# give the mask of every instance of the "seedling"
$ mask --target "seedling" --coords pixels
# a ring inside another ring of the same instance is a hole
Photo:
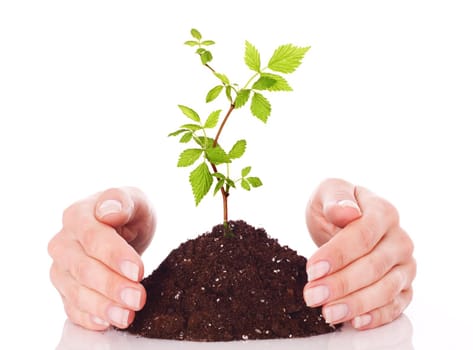
[[[221,193],[223,205],[223,223],[226,233],[232,235],[228,227],[228,199],[230,190],[238,186],[248,191],[263,185],[259,177],[251,175],[252,166],[244,166],[235,176],[231,171],[232,161],[242,157],[246,151],[247,143],[246,139],[240,139],[235,142],[229,151],[224,150],[219,143],[222,132],[230,116],[237,109],[244,107],[249,103],[251,114],[265,124],[271,113],[271,105],[265,94],[280,91],[293,91],[284,75],[292,73],[299,67],[306,53],[311,47],[298,47],[291,44],[282,45],[276,48],[267,65],[262,66],[259,50],[247,40],[245,44],[244,61],[251,72],[251,76],[244,85],[237,84],[230,80],[227,75],[219,72],[210,65],[214,57],[208,48],[216,43],[211,40],[203,40],[200,32],[196,29],[191,29],[192,40],[186,41],[185,45],[195,48],[202,64],[216,77],[217,84],[206,93],[206,103],[215,102],[223,93],[228,105],[227,109],[221,122],[222,109],[214,110],[204,119],[193,109],[185,105],[178,106],[182,113],[191,121],[182,125],[168,136],[180,136],[179,142],[185,144],[193,144],[180,153],[177,167],[187,167],[199,163],[190,173],[189,179],[196,205],[209,193],[213,185],[213,194]]]

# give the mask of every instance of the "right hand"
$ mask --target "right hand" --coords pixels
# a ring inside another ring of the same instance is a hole
[[[71,321],[91,330],[104,330],[111,325],[125,329],[133,320],[135,312],[144,306],[146,298],[146,291],[140,282],[143,277],[144,269],[140,254],[147,248],[153,237],[156,224],[156,219],[152,208],[144,194],[136,188],[125,187],[117,189],[111,189],[98,193],[73,204],[63,212],[63,227],[51,240],[48,245],[48,251],[53,260],[50,272],[51,281],[61,295],[66,313]]]

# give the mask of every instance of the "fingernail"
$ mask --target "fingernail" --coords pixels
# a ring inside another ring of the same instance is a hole
[[[119,201],[115,200],[104,200],[97,209],[97,215],[102,218],[108,215],[113,214],[119,213],[122,209],[122,205]]]
[[[128,326],[128,321],[130,312],[129,311],[116,306],[111,306],[108,310],[108,315],[110,319],[114,324],[122,326]]]
[[[341,320],[347,316],[348,312],[348,306],[345,304],[336,304],[334,305],[328,306],[323,309],[324,319],[325,317],[326,322],[332,324],[336,322]]]
[[[337,202],[337,205],[343,207],[348,207],[356,209],[357,211],[361,213],[361,210],[357,203],[351,200],[341,200]]]
[[[110,324],[102,319],[96,316],[92,316],[92,321],[97,324],[99,325],[108,327]]]
[[[304,298],[308,306],[315,306],[322,303],[324,301],[329,298],[329,291],[328,287],[324,285],[320,285],[315,287],[306,289],[304,292]]]
[[[329,272],[330,268],[330,264],[326,261],[320,261],[316,263],[311,265],[307,268],[308,281],[311,281],[319,278],[325,275]]]
[[[121,263],[120,268],[123,275],[129,279],[133,281],[138,282],[139,280],[139,267],[134,263],[126,260]]]
[[[367,326],[372,320],[372,316],[369,314],[366,314],[362,315],[355,317],[352,323],[353,327],[357,329]]]
[[[138,310],[140,306],[141,294],[141,292],[135,289],[131,288],[126,288],[121,291],[121,298],[124,303],[131,308],[135,310]]]

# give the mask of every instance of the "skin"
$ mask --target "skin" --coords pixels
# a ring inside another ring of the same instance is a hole
[[[367,190],[338,179],[329,179],[320,184],[309,200],[306,214],[309,231],[313,239],[320,247],[308,261],[307,268],[310,279],[304,290],[304,296],[307,304],[312,307],[323,305],[324,316],[333,323],[349,321],[358,329],[373,328],[393,320],[399,316],[412,298],[412,281],[415,275],[416,264],[412,256],[413,245],[407,234],[400,228],[397,211],[391,204]],[[156,217],[146,196],[136,188],[126,187],[106,190],[72,204],[63,212],[63,227],[49,242],[48,251],[53,260],[50,271],[51,281],[61,295],[66,313],[71,321],[91,330],[105,330],[111,325],[125,329],[132,321],[136,311],[143,307],[146,299],[146,293],[140,282],[143,277],[144,268],[140,255],[152,240],[156,225]],[[314,298],[322,295],[326,299],[314,303]],[[334,319],[341,311],[346,313],[342,318]]]
[[[363,187],[356,186],[340,179],[327,179],[317,188],[307,205],[306,220],[309,231],[315,243],[320,247],[308,261],[307,266],[309,281],[304,290],[304,297],[308,305],[313,307],[323,305],[323,314],[327,321],[334,324],[349,321],[356,329],[365,329],[374,328],[392,321],[401,315],[412,299],[412,283],[416,273],[416,263],[413,257],[414,244],[407,234],[400,226],[398,213],[392,204]]]

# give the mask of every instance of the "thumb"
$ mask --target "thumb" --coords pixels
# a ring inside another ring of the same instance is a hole
[[[331,179],[324,182],[319,189],[321,196],[323,213],[327,221],[340,228],[344,227],[353,221],[359,218],[362,214],[360,207],[358,204],[355,194],[355,186],[352,184],[343,180],[335,179]]]
[[[98,221],[116,228],[118,228],[127,224],[131,220],[134,213],[134,202],[131,196],[123,189],[112,188],[105,191],[100,194],[97,200],[95,208],[95,215]]]

